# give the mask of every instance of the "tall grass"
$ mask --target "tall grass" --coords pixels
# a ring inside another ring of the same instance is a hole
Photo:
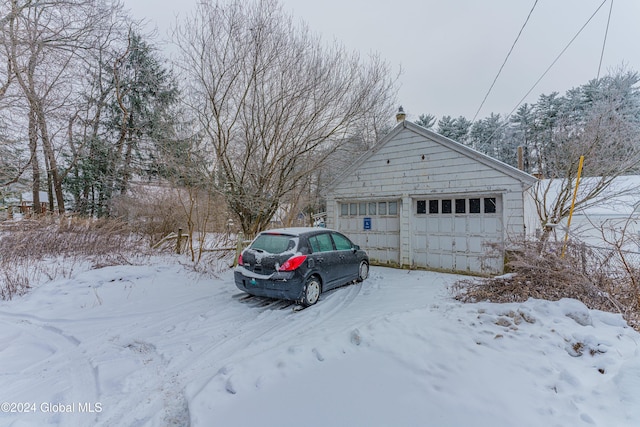
[[[96,220],[75,218],[46,218],[38,220],[27,220],[0,223],[0,298],[6,300],[26,293],[34,284],[44,280],[51,280],[61,277],[70,277],[77,265],[89,263],[91,269],[105,266],[130,264],[149,255],[149,243],[131,230],[127,224],[113,219]]]

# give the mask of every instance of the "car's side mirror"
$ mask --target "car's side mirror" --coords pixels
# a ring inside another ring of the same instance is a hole
[[[360,250],[360,249],[359,245],[354,245],[352,248],[353,251],[355,252]]]

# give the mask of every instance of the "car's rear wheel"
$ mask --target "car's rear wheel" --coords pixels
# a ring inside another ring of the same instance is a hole
[[[368,276],[369,272],[369,265],[366,261],[362,260],[359,266],[359,270],[358,277],[357,281],[361,282],[365,280]]]
[[[319,278],[316,276],[311,276],[307,281],[305,287],[302,303],[305,306],[309,306],[314,305],[318,301],[321,291],[321,284]]]

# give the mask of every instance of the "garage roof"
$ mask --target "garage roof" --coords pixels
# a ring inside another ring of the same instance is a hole
[[[406,130],[413,132],[421,136],[444,146],[460,154],[473,159],[513,178],[520,181],[527,186],[533,185],[537,180],[534,176],[471,148],[411,122],[406,121],[402,121],[395,126],[379,143],[365,153],[359,158],[330,184],[328,188],[333,188],[349,175],[400,133]]]

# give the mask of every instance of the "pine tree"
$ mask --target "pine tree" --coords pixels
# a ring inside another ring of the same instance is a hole
[[[432,129],[436,122],[436,117],[430,114],[421,114],[418,119],[415,123],[427,129]]]
[[[468,142],[468,137],[471,126],[471,122],[462,116],[455,119],[450,116],[443,116],[438,122],[438,127],[437,132],[442,135],[455,141],[465,144]]]
[[[184,159],[175,160],[175,155],[184,151],[174,149],[173,144],[180,145],[173,131],[175,112],[172,108],[178,101],[177,85],[171,73],[165,68],[153,47],[144,41],[140,35],[131,32],[126,46],[119,51],[105,52],[100,65],[92,76],[93,84],[91,93],[86,96],[88,107],[93,113],[87,125],[88,131],[81,141],[76,141],[75,146],[81,151],[79,159],[65,180],[66,189],[74,195],[76,212],[99,217],[110,215],[112,197],[127,193],[132,178],[147,176],[165,177],[170,171],[165,155],[172,150],[172,160],[178,162]]]

